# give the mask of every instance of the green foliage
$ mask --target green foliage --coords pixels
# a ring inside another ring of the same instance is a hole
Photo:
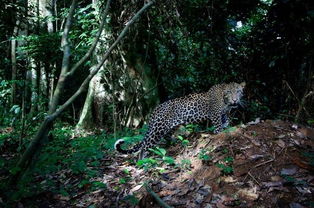
[[[74,174],[87,174],[88,177],[95,177],[98,172],[92,169],[100,165],[99,160],[104,157],[101,145],[103,141],[103,137],[88,136],[90,137],[81,137],[70,140],[71,129],[64,127],[61,128],[54,130],[55,138],[50,145],[45,148],[44,152],[38,162],[37,168],[39,172],[46,171],[43,173],[47,174],[50,172],[58,171],[65,167],[70,169]]]
[[[215,126],[211,126],[207,128],[206,131],[214,132],[215,128],[216,130]]]
[[[124,176],[119,178],[119,184],[125,184],[132,180],[131,174],[129,170],[127,169],[123,169],[123,172]]]
[[[119,178],[119,183],[122,184],[126,184],[128,180],[126,179],[128,178]]]
[[[198,124],[187,124],[186,126],[185,124],[185,129],[190,133],[197,132],[201,129],[200,128]]]
[[[234,159],[235,158],[229,156],[224,158],[224,162],[229,163],[233,163]]]
[[[314,119],[311,119],[307,121],[308,124],[313,126],[314,124]]]
[[[179,164],[176,165],[182,169],[190,169],[191,165],[192,164],[190,159],[182,159]]]
[[[233,173],[233,167],[220,163],[216,164],[216,166],[220,168],[223,174],[229,174]]]
[[[255,100],[249,100],[251,101],[247,102],[247,108],[246,108],[248,113],[250,113],[252,119],[255,118],[259,117],[262,118],[266,118],[270,117],[272,113],[268,105],[267,104],[269,101],[265,96],[264,99],[265,102],[262,103],[254,101]],[[266,104],[263,104],[264,103]]]
[[[77,178],[81,180],[77,185],[78,189],[87,188],[92,191],[98,189],[102,189],[107,188],[105,184],[99,181],[95,181],[94,178],[100,174],[99,170],[100,162],[104,156],[104,140],[106,140],[103,135],[72,138],[71,137],[73,129],[63,123],[57,123],[54,130],[52,132],[54,138],[49,144],[44,147],[35,167],[31,169],[19,183],[19,191],[16,191],[10,195],[10,200],[19,200],[22,198],[35,195],[43,190],[49,190],[55,193],[59,193],[64,196],[76,194],[72,190],[74,187],[70,184],[64,186],[60,190],[58,183],[63,180],[65,176],[63,174],[72,176],[70,178]],[[0,150],[3,145],[17,145],[18,140],[14,140],[11,134],[0,134]],[[4,159],[0,157],[0,168],[4,167],[8,172],[13,173],[18,170],[15,168],[16,160],[5,161]],[[34,182],[34,175],[38,177],[47,178],[39,184]],[[59,175],[54,179],[50,179],[49,175]],[[1,190],[5,189],[2,185],[6,184],[1,182]]]
[[[162,161],[169,165],[173,165],[175,164],[175,160],[172,157],[166,156],[166,150],[162,148],[157,147],[153,149],[150,149],[150,151],[151,151],[157,155],[160,156]]]
[[[139,203],[139,200],[136,196],[132,195],[128,195],[122,199],[128,202],[129,202],[130,205],[135,206]]]
[[[1,80],[0,85],[0,107],[1,105],[0,112],[0,126],[4,125],[8,125],[12,123],[12,116],[10,116],[10,108],[9,110],[10,105],[10,101],[11,89],[13,81],[3,80]],[[11,109],[13,108],[12,106]]]
[[[157,147],[154,149],[150,148],[149,150],[156,154],[157,155],[161,156],[162,157],[166,155],[166,150],[162,148]]]
[[[61,34],[59,33],[45,33],[41,34],[33,34],[26,36],[19,36],[15,38],[16,40],[25,42],[26,44],[23,46],[18,47],[20,54],[28,54],[28,56],[39,62],[43,62],[45,63],[47,62],[52,63],[58,60],[62,57],[61,50],[60,51]],[[51,57],[49,58],[51,59],[47,59],[47,56]],[[24,57],[18,57],[22,59]]]
[[[198,158],[201,160],[206,161],[210,161],[214,158],[209,154],[212,152],[212,149],[208,148],[209,149],[201,149],[201,150],[198,154]]]
[[[183,146],[187,146],[189,143],[190,142],[186,139],[184,139],[184,137],[179,135],[176,137],[180,140],[178,141],[181,141]]]
[[[294,117],[298,104],[306,90],[312,90],[313,28],[314,12],[307,1],[275,0],[245,1],[234,1],[185,0],[171,2],[161,6],[161,2],[156,2],[156,6],[147,13],[146,19],[137,23],[136,27],[132,28],[132,33],[108,60],[108,65],[121,70],[123,75],[117,79],[109,80],[108,69],[101,83],[109,93],[107,97],[113,96],[120,99],[126,90],[120,88],[121,82],[136,83],[133,93],[135,103],[118,104],[119,109],[113,109],[112,103],[105,107],[104,112],[114,113],[130,109],[130,114],[144,116],[152,108],[151,103],[144,107],[137,102],[145,102],[147,93],[140,100],[136,94],[141,94],[140,88],[157,88],[154,97],[164,100],[194,92],[206,91],[215,83],[246,80],[248,84],[245,94],[247,95],[247,106],[234,114],[244,122],[257,118],[274,118],[281,114],[288,114],[284,118]],[[31,91],[37,92],[44,89],[37,89],[31,84],[26,84],[26,72],[32,69],[45,71],[48,83],[39,83],[40,79],[34,80],[38,84],[54,87],[59,75],[62,62],[62,50],[60,46],[62,31],[57,31],[63,27],[68,13],[68,1],[60,2],[55,9],[57,16],[49,17],[57,28],[52,32],[47,32],[47,18],[39,17],[32,11],[35,7],[30,7],[25,17],[25,5],[7,0],[3,0],[0,10],[0,84],[0,127],[12,127],[13,133],[0,133],[0,150],[6,157],[0,157],[0,171],[9,174],[18,171],[15,166],[21,151],[29,144],[31,137],[46,114],[43,110],[30,116],[31,106],[35,105],[47,107],[50,92],[41,93],[46,95],[31,100]],[[105,184],[93,180],[99,173],[101,162],[105,155],[104,150],[111,150],[115,141],[111,118],[106,121],[106,129],[102,135],[72,138],[72,127],[64,127],[64,121],[76,122],[69,110],[66,115],[54,124],[51,140],[34,159],[38,161],[21,181],[17,190],[4,192],[15,201],[45,191],[51,191],[65,196],[73,194],[70,186],[60,187],[63,181],[57,181],[51,176],[67,174],[78,180],[77,186],[81,189],[105,188]],[[71,51],[71,65],[81,58],[92,43],[99,26],[99,6],[82,1],[78,6],[70,33]],[[60,98],[61,103],[67,99],[71,89],[76,89],[85,75],[89,73],[88,68],[98,63],[99,57],[106,49],[105,45],[115,38],[129,19],[131,10],[137,6],[133,4],[121,6],[121,2],[115,2],[108,16],[107,25],[103,34],[103,42],[99,43],[97,51],[76,75],[66,81],[65,95]],[[137,165],[145,169],[158,169],[160,165],[165,164],[171,167],[188,169],[191,163],[187,158],[178,164],[161,148],[152,149],[154,157],[139,161]],[[139,142],[146,130],[135,130],[125,129],[116,133],[118,137],[125,136],[126,146]],[[120,59],[127,57],[131,53],[143,58],[143,68],[148,71],[147,78],[132,65],[129,60]],[[17,40],[17,80],[12,80],[11,40]],[[224,174],[232,174],[233,157],[227,156],[217,164]],[[198,154],[199,159],[206,161],[212,160],[211,151],[204,149]],[[73,104],[73,114],[80,112],[84,97],[82,95],[77,102]],[[25,33],[27,27],[27,35],[12,35],[17,20],[22,20],[19,29],[19,34]],[[16,103],[11,103],[11,90],[14,83],[17,87]],[[198,131],[198,125],[187,125],[184,129],[190,133]],[[129,173],[125,170],[126,175],[120,179],[120,185],[128,182]],[[22,112],[25,117],[25,131],[21,132],[21,123]],[[313,154],[304,152],[305,156],[313,166]],[[185,147],[190,142],[182,136],[177,137]],[[312,117],[308,116],[302,120],[310,125],[314,123]],[[282,80],[288,81],[294,91],[293,96],[287,87]],[[308,112],[312,116],[312,100],[308,99]],[[45,178],[41,184],[35,183],[38,178]],[[116,92],[111,92],[113,83],[116,83]],[[150,84],[149,76],[158,78]],[[28,96],[25,100],[21,99],[25,92]],[[135,72],[135,77],[129,75],[130,71]],[[224,149],[222,153],[227,154],[228,150]],[[98,113],[96,108],[92,113]],[[117,62],[124,62],[120,66]],[[287,177],[287,181],[294,179]],[[235,130],[231,128],[226,132]]]
[[[139,167],[145,169],[143,170],[148,170],[156,167],[158,163],[156,162],[158,161],[152,158],[145,158],[141,160],[136,161],[138,162],[135,164]]]
[[[93,181],[92,183],[92,187],[91,190],[93,190],[106,189],[107,185],[102,182],[97,181]]]
[[[234,170],[232,166],[234,159],[233,157],[228,156],[224,158],[223,161],[218,162],[216,165],[216,166],[220,168],[222,173],[227,175],[232,174]],[[227,153],[227,150],[224,152]]]
[[[137,161],[137,166],[146,170],[149,170],[155,168],[160,167],[161,164],[164,163],[168,165],[175,165],[175,161],[174,158],[171,157],[166,155],[166,153],[167,153],[165,149],[157,147],[153,148],[155,149],[150,148],[149,150],[158,156],[157,158],[148,157],[141,160]],[[160,169],[158,170],[162,171],[164,170]]]
[[[230,128],[226,128],[226,129],[222,131],[228,133],[236,131],[238,129],[235,127],[228,127]]]

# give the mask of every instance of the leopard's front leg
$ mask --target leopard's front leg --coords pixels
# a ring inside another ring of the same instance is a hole
[[[220,113],[216,113],[218,114],[213,114],[210,118],[215,128],[214,133],[217,134],[221,132],[223,128],[222,119]]]
[[[223,129],[229,126],[230,122],[229,118],[227,114],[228,113],[224,113],[221,115],[222,129]]]

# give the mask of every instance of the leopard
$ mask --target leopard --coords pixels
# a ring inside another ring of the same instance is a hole
[[[169,100],[157,106],[153,111],[148,122],[148,129],[144,136],[143,140],[129,149],[122,149],[121,145],[125,142],[122,138],[116,141],[114,146],[117,151],[122,154],[132,154],[140,151],[139,159],[141,159],[145,156],[148,149],[156,146],[156,144],[160,142],[162,138],[170,138],[175,131],[180,125],[184,125],[192,123],[198,123],[204,120],[210,120],[215,128],[214,133],[217,134],[230,125],[230,120],[229,115],[231,110],[243,104],[242,103],[243,92],[246,84],[245,82],[239,83],[233,82],[227,83],[217,84],[213,86],[206,92],[190,94],[186,96]]]

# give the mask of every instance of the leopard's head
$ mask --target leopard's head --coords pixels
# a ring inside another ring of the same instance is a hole
[[[224,87],[223,93],[224,99],[224,103],[227,105],[234,105],[241,104],[240,102],[243,95],[243,90],[246,84],[245,82],[240,83],[240,84],[232,82],[233,83],[226,84]]]

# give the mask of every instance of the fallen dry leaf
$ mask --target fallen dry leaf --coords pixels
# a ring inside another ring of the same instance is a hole
[[[284,184],[280,181],[274,181],[272,182],[263,182],[262,185],[264,188],[274,187],[278,186],[282,186]]]
[[[303,127],[297,130],[304,135],[304,136],[309,138],[313,140],[314,140],[314,129],[310,128]]]
[[[280,173],[282,175],[290,175],[288,176],[294,175],[297,171],[297,167],[293,166],[295,167],[285,168],[283,168]]]
[[[258,199],[259,197],[259,195],[257,191],[257,186],[253,186],[255,187],[249,188],[240,189],[237,193],[243,198],[244,198],[248,200],[254,201]]]

